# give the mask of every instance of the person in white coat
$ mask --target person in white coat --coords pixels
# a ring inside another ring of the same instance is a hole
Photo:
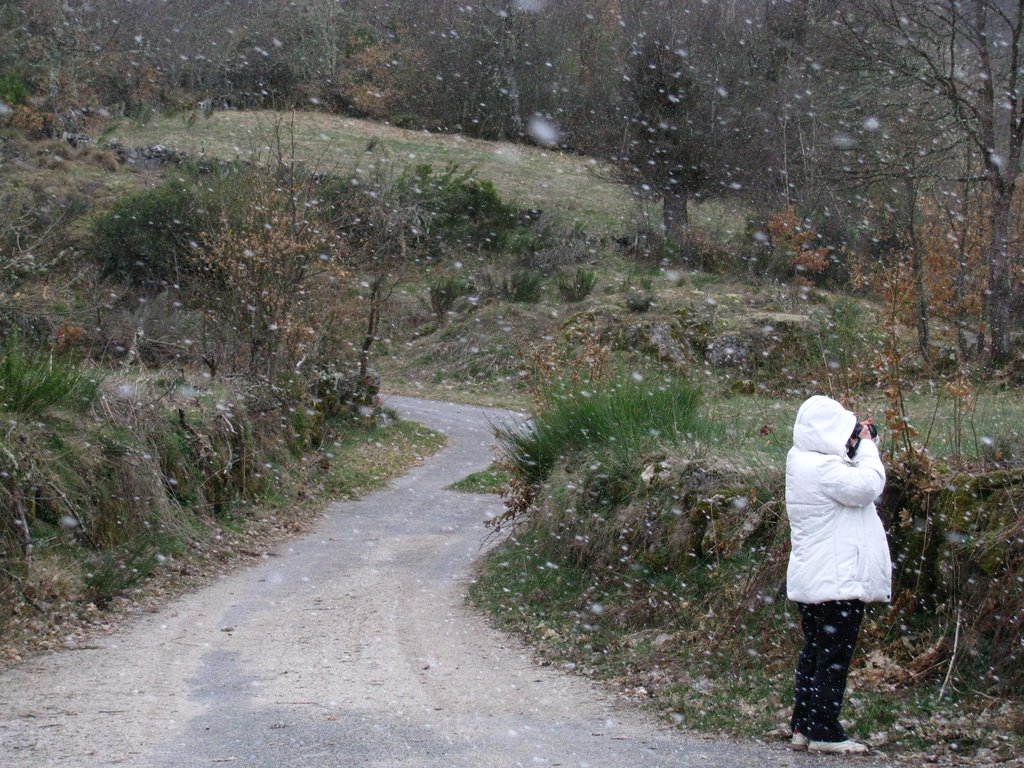
[[[799,407],[793,431],[793,445],[786,457],[786,506],[791,532],[791,551],[787,574],[787,594],[800,610],[804,642],[796,667],[792,745],[816,752],[859,754],[868,751],[867,745],[849,739],[839,720],[849,667],[867,602],[888,602],[891,597],[891,561],[886,534],[874,504],[884,487],[886,475],[872,432],[870,419],[860,425],[856,415],[831,398],[816,394]]]

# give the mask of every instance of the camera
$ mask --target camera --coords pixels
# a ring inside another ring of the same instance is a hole
[[[872,439],[877,438],[877,428],[874,423],[869,423],[865,424],[857,421],[853,430],[851,437],[851,442],[847,450],[848,458],[853,458],[861,441],[860,434],[864,427],[867,426],[869,430]]]
[[[866,425],[869,429],[871,438],[873,439],[877,438],[877,426],[873,423],[866,424],[858,422],[855,426],[852,435],[853,438],[858,438],[861,432]]]

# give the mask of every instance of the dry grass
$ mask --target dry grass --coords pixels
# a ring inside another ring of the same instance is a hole
[[[123,439],[123,446],[108,438],[106,450],[81,424],[60,420],[38,425],[32,450],[47,459],[47,445],[59,442],[64,467],[49,459],[39,494],[71,496],[76,491],[56,477],[56,469],[104,475],[84,481],[106,498],[106,510],[80,502],[64,518],[76,517],[79,523],[59,531],[55,525],[37,529],[32,565],[0,551],[0,666],[43,651],[78,647],[97,632],[106,632],[140,611],[152,610],[250,559],[261,558],[284,539],[309,529],[321,515],[326,503],[340,497],[358,498],[408,470],[444,445],[444,437],[415,423],[391,420],[384,426],[367,425],[338,433],[330,445],[297,458],[282,449],[272,451],[270,442],[283,440],[280,429],[264,437],[259,460],[273,463],[273,482],[264,490],[233,499],[218,512],[206,501],[211,489],[198,488],[195,500],[172,499],[164,490],[172,486],[187,494],[187,478],[175,479],[175,466],[193,473],[204,486],[210,482],[195,456],[182,454],[173,467],[166,454],[158,456],[145,432],[176,430],[161,414],[184,408],[195,435],[212,454],[228,436],[216,434],[227,427],[227,411],[217,407],[238,394],[223,387],[200,392],[195,381],[164,392],[153,381],[134,378],[108,382],[109,397],[90,421],[95,433],[102,429]],[[107,594],[97,595],[96,570],[142,566],[141,543],[156,556],[142,579],[112,585]],[[88,549],[74,541],[80,533],[103,539],[104,547]],[[235,427],[240,429],[242,413],[231,415]],[[204,422],[201,410],[218,415]]]

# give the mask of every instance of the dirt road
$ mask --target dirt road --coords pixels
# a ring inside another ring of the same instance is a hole
[[[478,409],[393,397],[389,404],[404,415],[448,433],[450,446],[386,489],[358,502],[332,505],[314,532],[289,542],[259,564],[238,571],[86,648],[36,658],[0,675],[0,767],[123,766],[152,768],[231,765],[274,768],[339,766],[481,768],[513,766],[644,767],[829,765],[833,761],[796,754],[776,745],[742,744],[685,736],[640,715],[586,681],[533,663],[527,650],[492,629],[464,604],[465,579],[486,535],[482,522],[501,508],[496,497],[447,492],[448,484],[490,464],[492,436],[487,416]]]

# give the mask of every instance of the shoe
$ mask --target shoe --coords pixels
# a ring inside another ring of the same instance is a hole
[[[791,749],[800,751],[807,750],[810,740],[804,735],[798,732],[794,732],[790,740]]]
[[[823,741],[809,741],[807,747],[809,752],[818,753],[841,754],[853,755],[866,754],[869,750],[868,746],[860,742],[847,739],[847,740],[835,742]]]

